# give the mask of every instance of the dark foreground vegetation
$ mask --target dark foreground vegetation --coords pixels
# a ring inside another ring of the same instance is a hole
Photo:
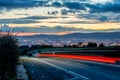
[[[0,34],[0,80],[17,80],[15,79],[16,73],[16,67],[18,59],[18,54],[17,56],[18,50],[17,39],[9,33],[4,33],[6,34]]]

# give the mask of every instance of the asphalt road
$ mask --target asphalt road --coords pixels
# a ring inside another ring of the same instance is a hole
[[[22,59],[24,62],[24,64],[27,70],[31,80],[120,80],[120,65],[111,64],[103,63],[94,62],[88,61],[79,60],[69,59],[53,58],[33,58],[23,57]]]

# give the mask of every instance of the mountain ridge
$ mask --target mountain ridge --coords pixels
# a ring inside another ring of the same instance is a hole
[[[58,39],[63,38],[61,39],[70,38],[82,38],[80,39],[85,38],[99,39],[120,39],[120,32],[97,32],[95,33],[73,33],[62,35],[46,34],[38,34],[40,35],[36,34],[38,35],[27,36],[23,36],[21,37],[32,38],[47,38],[54,39]]]

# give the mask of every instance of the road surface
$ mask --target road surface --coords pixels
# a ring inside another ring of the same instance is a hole
[[[27,70],[31,80],[120,80],[120,66],[118,65],[113,64],[101,63],[89,61],[78,60],[70,59],[54,58],[33,58],[23,57],[22,59],[24,62],[24,64]]]

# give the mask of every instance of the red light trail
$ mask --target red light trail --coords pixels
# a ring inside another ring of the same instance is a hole
[[[113,58],[109,57],[95,56],[89,56],[77,55],[63,54],[37,54],[34,56],[39,57],[55,57],[64,58],[73,59],[86,60],[99,62],[110,63],[114,63],[118,60],[120,60],[120,58]]]

